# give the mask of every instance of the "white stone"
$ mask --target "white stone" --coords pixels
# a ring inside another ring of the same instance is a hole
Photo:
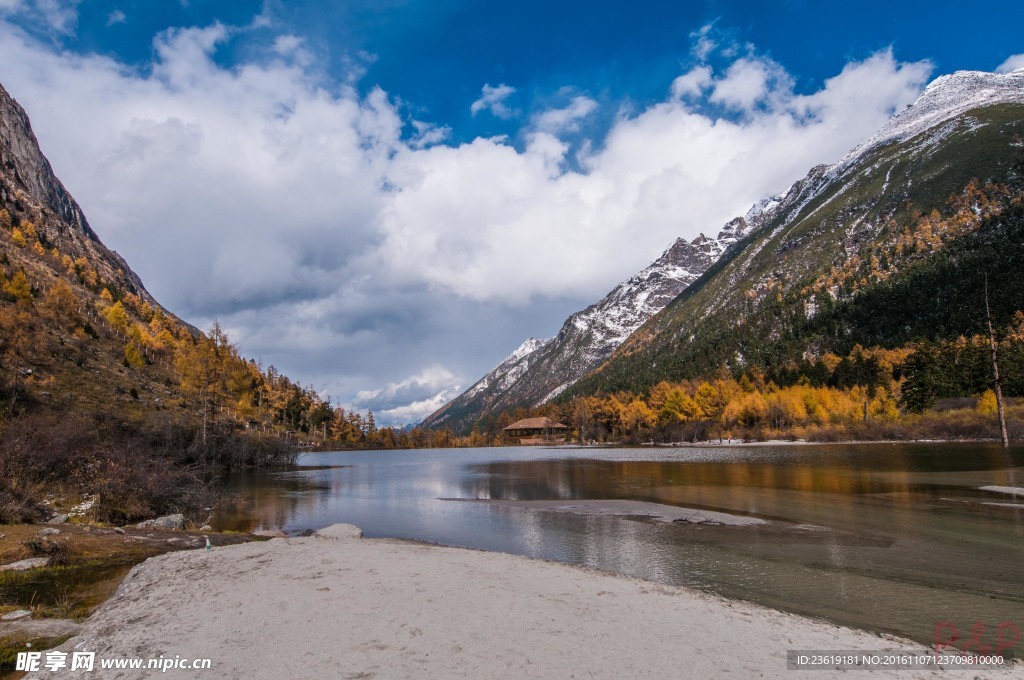
[[[314,532],[314,537],[338,540],[344,540],[361,539],[363,535],[362,531],[358,526],[342,523],[329,526]]]

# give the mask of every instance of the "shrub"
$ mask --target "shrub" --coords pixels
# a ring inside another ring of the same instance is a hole
[[[35,556],[48,558],[47,566],[66,566],[72,562],[74,555],[74,550],[67,541],[58,539],[51,540],[45,537],[38,537],[26,540],[22,544]]]

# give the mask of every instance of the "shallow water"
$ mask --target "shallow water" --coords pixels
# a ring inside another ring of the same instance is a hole
[[[984,645],[1024,652],[1024,641],[1012,642],[1024,627],[1024,498],[977,489],[985,485],[1024,487],[1024,451],[983,444],[881,444],[877,445],[748,446],[660,449],[495,448],[307,454],[295,471],[234,477],[230,482],[241,501],[221,511],[214,519],[216,529],[279,529],[295,534],[345,521],[362,527],[367,537],[395,537],[492,550],[585,565],[663,583],[684,585],[857,627],[893,633],[929,644],[957,637],[956,645],[986,652]],[[645,518],[558,513],[529,508],[453,502],[452,498],[518,500],[628,499],[753,516],[772,521],[758,526],[713,526],[655,522]]]
[[[0,579],[0,603],[26,608],[40,605],[50,610],[50,615],[57,614],[63,617],[74,618],[87,616],[114,593],[120,583],[131,569],[132,565],[121,564],[103,565],[88,564],[46,569],[36,569],[18,572],[4,572]]]

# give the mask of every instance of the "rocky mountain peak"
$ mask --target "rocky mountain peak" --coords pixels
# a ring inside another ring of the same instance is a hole
[[[33,132],[27,113],[0,84],[0,165],[12,181],[13,187],[4,187],[5,192],[12,193],[12,189],[20,190],[34,198],[58,216],[64,223],[76,227],[89,238],[95,240],[96,236],[90,227],[81,209],[60,181],[56,177],[50,164],[42,152]]]
[[[119,254],[106,248],[92,229],[79,205],[56,176],[49,162],[43,154],[25,111],[4,87],[0,84],[0,208],[6,209],[15,225],[30,221],[39,236],[62,254],[75,259],[84,257],[105,281],[139,296],[152,305],[160,306],[144,287],[141,281]]]
[[[426,419],[422,425],[429,427],[446,426],[458,431],[465,430],[485,416],[522,405],[534,406],[552,399],[602,362],[640,326],[666,306],[720,257],[727,247],[745,235],[750,227],[742,217],[725,226],[716,240],[701,234],[691,241],[679,237],[651,264],[614,288],[600,301],[568,318],[556,336],[549,340],[528,339],[463,394]]]

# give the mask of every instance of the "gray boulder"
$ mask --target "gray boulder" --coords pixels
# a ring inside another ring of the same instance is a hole
[[[42,557],[40,558],[30,558],[4,565],[0,565],[0,571],[8,570],[19,571],[23,571],[34,568],[46,566],[48,558]]]
[[[0,616],[0,621],[14,621],[32,617],[32,612],[28,610],[16,610]]]
[[[141,522],[135,525],[138,529],[153,529],[176,530],[184,529],[185,519],[182,514],[173,514]]]

